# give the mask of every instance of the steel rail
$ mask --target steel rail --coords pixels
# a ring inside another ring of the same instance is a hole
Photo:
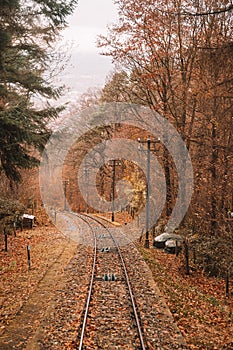
[[[92,227],[88,221],[79,214],[77,213],[70,213],[68,214],[74,215],[78,217],[82,220],[87,223],[93,233],[94,239],[94,254],[93,259],[91,276],[88,293],[87,299],[85,307],[85,312],[84,314],[82,326],[79,344],[78,350],[82,350],[83,346],[84,335],[87,321],[89,309],[91,298],[94,280],[96,263],[97,257],[97,242],[96,235],[93,228]]]

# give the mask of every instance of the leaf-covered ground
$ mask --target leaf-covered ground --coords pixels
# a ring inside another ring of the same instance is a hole
[[[34,228],[31,230],[18,231],[16,238],[12,235],[8,235],[8,252],[4,252],[4,235],[0,235],[0,293],[0,304],[1,308],[0,319],[0,334],[9,323],[9,322],[21,308],[46,273],[48,269],[62,253],[66,246],[68,240],[56,229],[52,226],[47,227],[42,227]],[[31,267],[30,271],[28,270],[27,249],[28,244],[30,245],[31,261]]]
[[[225,280],[216,278],[210,278],[206,276],[199,270],[193,271],[190,276],[184,274],[182,260],[172,255],[167,254],[160,250],[156,249],[145,250],[141,244],[138,246],[146,261],[149,265],[153,273],[155,280],[164,296],[178,326],[191,349],[220,349],[233,349],[233,297],[225,299]],[[233,282],[232,284],[232,292],[233,290]]]
[[[153,249],[148,250],[144,249],[143,244],[138,243],[139,249],[153,272],[154,278],[164,296],[176,322],[191,349],[205,349],[209,350],[220,349],[233,349],[233,296],[227,299],[225,297],[225,280],[207,277],[198,269],[192,271],[190,276],[185,275],[182,265],[182,259],[165,253],[161,250]],[[0,234],[0,303],[1,307],[0,320],[0,335],[10,325],[11,321],[31,297],[45,275],[49,278],[48,271],[59,258],[67,248],[68,240],[52,226],[43,226],[17,233],[17,237],[9,236],[8,243],[9,252],[4,252],[4,236]],[[32,267],[28,272],[26,245],[30,242],[31,249],[31,257]],[[70,247],[70,254],[68,251],[63,266],[74,253],[74,247]],[[233,281],[231,281],[231,289],[233,292]],[[127,218],[122,218],[125,223]]]
[[[196,266],[191,262],[192,270],[189,276],[185,275],[183,256],[182,254],[178,257],[166,253],[161,250],[153,248],[145,250],[142,238],[142,242],[137,242],[137,246],[151,270],[155,280],[166,301],[169,308],[190,349],[213,350],[233,350],[233,277],[230,283],[230,297],[226,299],[225,292],[225,280],[221,278],[208,277]],[[117,221],[123,224],[132,220],[126,213],[121,214],[117,213],[115,216]],[[110,220],[110,215],[105,214],[105,217]],[[152,248],[152,239],[150,245]]]

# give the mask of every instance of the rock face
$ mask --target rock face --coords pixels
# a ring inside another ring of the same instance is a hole
[[[165,232],[160,235],[156,237],[155,237],[153,245],[157,248],[164,249],[168,252],[173,254],[175,253],[177,248],[175,247],[178,247],[178,251],[180,251],[182,246],[183,238],[181,235],[170,233]]]

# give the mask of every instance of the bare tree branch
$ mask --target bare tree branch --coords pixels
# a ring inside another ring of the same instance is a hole
[[[232,11],[233,9],[233,4],[230,4],[229,6],[213,10],[214,11],[199,12],[201,13],[195,12],[197,13],[185,12],[184,11],[183,15],[196,16],[202,16],[215,15],[223,13]]]

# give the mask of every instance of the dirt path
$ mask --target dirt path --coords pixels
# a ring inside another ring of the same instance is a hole
[[[41,321],[45,319],[46,312],[48,312],[48,307],[52,309],[52,302],[55,292],[63,287],[64,283],[63,275],[65,266],[66,266],[75,253],[77,246],[73,241],[68,241],[68,239],[62,239],[54,243],[59,243],[59,246],[54,247],[53,261],[49,266],[41,279],[32,293],[30,293],[27,299],[12,318],[8,321],[0,340],[0,348],[5,350],[16,349],[36,349],[36,342],[33,341],[39,331]],[[50,247],[51,253],[53,252],[52,247]]]

